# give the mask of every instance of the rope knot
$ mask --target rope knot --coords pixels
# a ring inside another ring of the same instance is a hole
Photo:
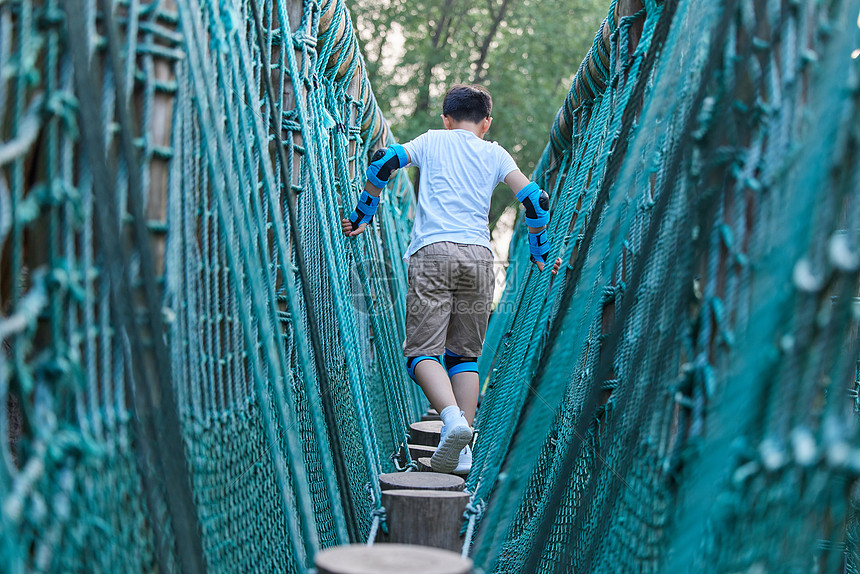
[[[385,506],[379,506],[371,512],[372,522],[368,537],[367,544],[368,546],[372,546],[375,541],[378,531],[381,525],[383,532],[387,533],[386,516]]]
[[[480,499],[467,503],[463,514],[464,519],[470,520],[473,516],[476,520],[481,518],[486,507],[486,504],[483,500]]]

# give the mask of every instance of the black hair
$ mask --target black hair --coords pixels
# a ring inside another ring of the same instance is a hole
[[[443,113],[456,121],[467,121],[478,123],[490,116],[492,108],[492,98],[486,89],[478,85],[454,85],[448,90],[443,103]]]

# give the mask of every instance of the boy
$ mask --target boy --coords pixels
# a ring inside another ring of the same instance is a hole
[[[496,143],[482,139],[492,124],[490,94],[480,86],[454,85],[445,96],[442,117],[445,130],[431,130],[405,144],[377,151],[367,170],[368,182],[355,210],[341,222],[344,234],[351,237],[363,233],[377,208],[380,195],[393,170],[413,165],[420,168],[418,205],[410,243],[404,258],[409,264],[406,329],[403,351],[410,377],[415,380],[443,420],[440,444],[431,459],[433,471],[467,473],[471,467],[472,424],[477,407],[479,384],[477,365],[487,328],[494,286],[493,257],[489,241],[488,216],[492,191],[503,180],[525,206],[531,258],[542,272],[550,245],[547,237],[548,195],[519,170],[509,153]]]

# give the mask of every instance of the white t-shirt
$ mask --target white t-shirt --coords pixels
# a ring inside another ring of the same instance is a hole
[[[510,154],[496,142],[485,141],[469,131],[460,129],[448,130],[429,130],[403,146],[410,156],[410,164],[420,168],[420,176],[417,211],[412,231],[411,242],[404,257],[406,261],[419,249],[429,244],[444,241],[481,245],[490,249],[488,219],[492,192],[496,185],[504,180],[517,166]]]

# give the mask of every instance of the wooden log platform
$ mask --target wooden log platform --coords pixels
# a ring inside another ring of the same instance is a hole
[[[388,541],[394,543],[417,544],[455,551],[461,551],[463,543],[460,533],[463,522],[463,514],[470,497],[470,493],[457,491],[409,490],[394,490],[382,491],[382,503],[386,510],[386,520],[388,527]]]
[[[399,472],[395,473],[383,474],[379,476],[380,489],[384,491],[396,489],[425,490],[463,491],[465,482],[462,478],[451,474],[420,472]]]
[[[414,461],[422,457],[430,457],[435,452],[435,448],[423,445],[407,444],[410,456]]]
[[[434,472],[431,465],[430,461],[430,457],[420,457],[416,459],[418,467],[419,472]],[[467,472],[463,473],[453,472],[449,473],[450,475],[465,477],[469,474]]]
[[[441,419],[440,415],[436,410],[431,408],[422,416],[421,421],[440,421]]]
[[[434,447],[438,446],[441,434],[442,420],[435,421],[421,421],[410,424],[410,444]]]
[[[318,574],[402,574],[406,572],[413,574],[468,574],[472,569],[472,561],[461,557],[459,553],[440,549],[404,544],[375,544],[370,547],[361,543],[334,547],[318,552],[314,558]]]

